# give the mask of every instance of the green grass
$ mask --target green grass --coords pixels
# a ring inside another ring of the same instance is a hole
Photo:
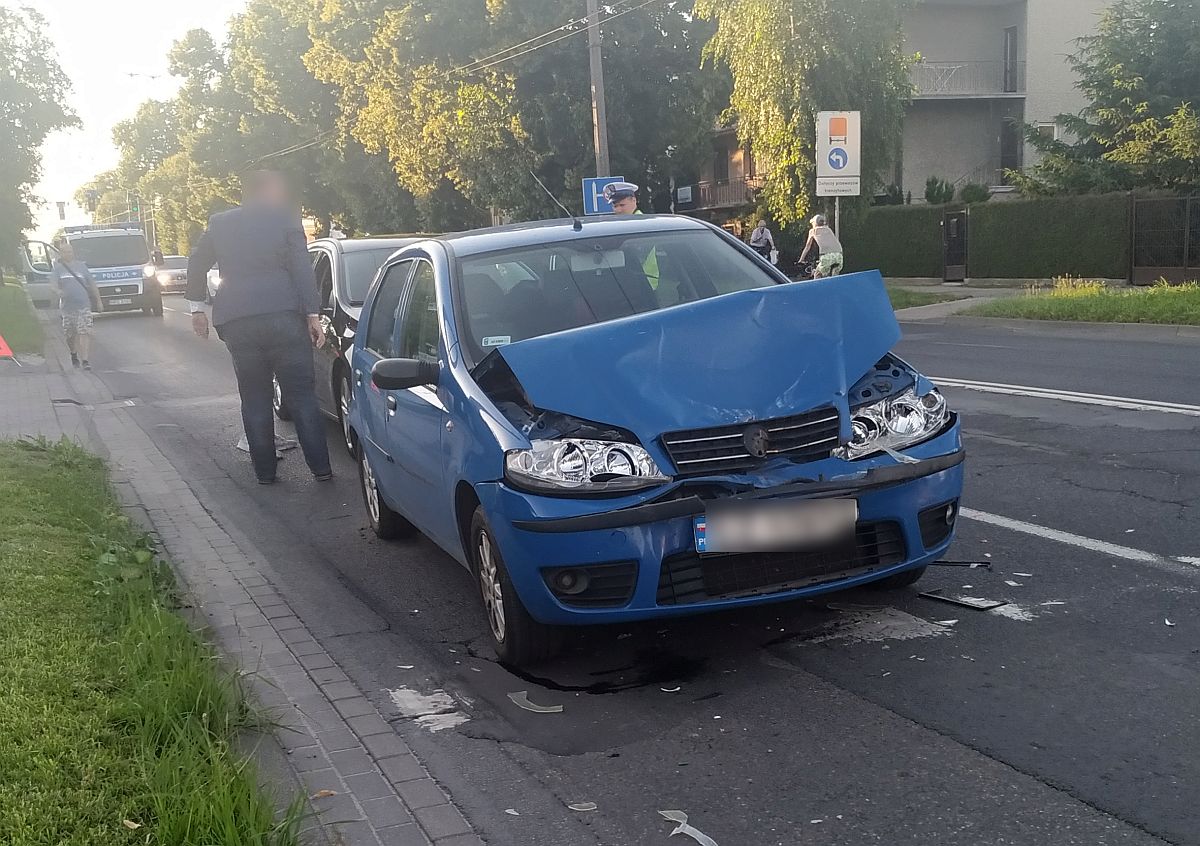
[[[887,289],[894,310],[898,310],[956,300],[963,298],[956,295],[943,292],[936,292],[914,291],[894,286],[888,284]]]
[[[213,653],[172,610],[170,572],[118,510],[101,461],[68,443],[0,441],[0,797],[0,842],[8,846],[109,846],[113,844],[152,844],[159,846],[288,846],[296,843],[302,805],[297,803],[277,822],[272,799],[259,789],[253,768],[230,749],[235,735],[258,720],[245,704],[235,677],[219,665]]]
[[[977,316],[1066,321],[1200,325],[1200,284],[1171,286],[1164,283],[1148,288],[1108,288],[1103,283],[1064,277],[1056,280],[1052,288],[1031,288],[1027,295],[980,304],[966,313]]]
[[[43,348],[43,335],[41,325],[22,288],[17,284],[13,284],[7,281],[0,283],[0,333],[16,353],[41,353]]]

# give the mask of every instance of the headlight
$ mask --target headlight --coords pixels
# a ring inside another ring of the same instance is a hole
[[[558,490],[576,490],[584,492],[629,491],[653,486],[669,481],[642,446],[620,442],[579,439],[534,440],[530,449],[513,450],[506,453],[506,475],[517,484],[527,487]]]
[[[156,277],[159,284],[164,286],[171,284],[171,277],[169,273],[163,272],[159,272]]]
[[[154,277],[157,271],[156,266],[152,264],[146,264],[142,269],[143,274],[145,278],[149,279]]]
[[[214,289],[220,287],[222,280],[219,275],[215,275],[210,278],[210,283]]]
[[[933,437],[943,428],[949,417],[949,411],[944,397],[935,388],[921,397],[911,388],[898,395],[860,408],[852,413],[850,442],[835,453],[848,461],[880,452],[901,450]]]

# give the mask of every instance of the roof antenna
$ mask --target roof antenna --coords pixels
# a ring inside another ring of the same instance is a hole
[[[528,172],[531,176],[556,206],[564,212],[566,216],[571,218],[573,222],[573,229],[576,231],[582,231],[582,221],[576,216],[564,205],[548,189],[531,168]]]

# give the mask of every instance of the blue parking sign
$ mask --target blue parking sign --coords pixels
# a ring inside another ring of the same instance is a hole
[[[606,186],[613,183],[625,181],[623,176],[609,176],[605,177],[589,178],[582,179],[583,207],[586,215],[611,214],[613,210],[612,205],[603,197],[603,191]]]

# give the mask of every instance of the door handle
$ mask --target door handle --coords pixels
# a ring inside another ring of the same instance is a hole
[[[397,409],[397,401],[395,397],[391,395],[386,398],[386,405],[389,412],[394,414]]]

